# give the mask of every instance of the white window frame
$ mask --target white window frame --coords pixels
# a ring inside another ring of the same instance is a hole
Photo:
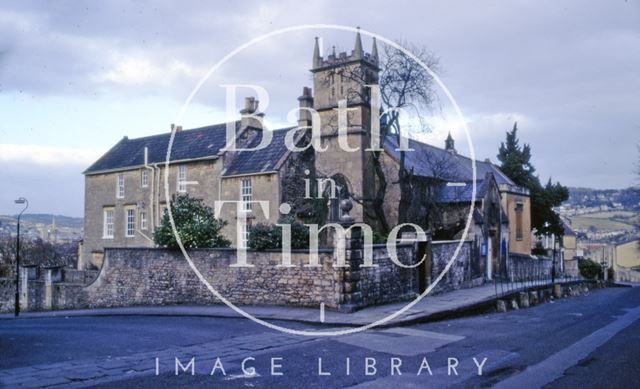
[[[143,230],[147,230],[147,214],[145,210],[141,210],[140,213],[140,229]]]
[[[180,165],[176,168],[178,168],[177,175],[177,191],[180,193],[186,193],[187,191],[187,166],[185,165]]]
[[[252,211],[252,182],[251,178],[245,178],[240,180],[240,199],[243,203],[242,210],[248,213]]]
[[[120,198],[121,199],[125,197],[125,179],[124,174],[118,174],[117,176],[116,191],[116,198]]]
[[[114,239],[114,218],[115,214],[114,208],[103,208],[103,239]]]
[[[135,236],[136,218],[136,212],[135,208],[131,207],[127,207],[126,209],[125,207],[125,237],[130,238]]]
[[[239,248],[244,248],[242,249],[248,248],[249,230],[250,226],[246,223],[242,223],[244,224],[241,227],[241,238],[239,244],[238,243]]]
[[[148,186],[148,171],[147,169],[143,169],[141,172],[141,187],[143,188],[147,188]]]

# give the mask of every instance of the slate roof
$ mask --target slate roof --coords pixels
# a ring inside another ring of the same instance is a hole
[[[134,139],[128,139],[126,136],[86,170],[83,174],[93,174],[105,171],[117,170],[137,166],[142,166],[144,162],[144,148],[148,147],[148,163],[165,163],[167,156],[167,151],[171,135],[170,131],[162,134]],[[218,152],[226,145],[226,123],[213,125],[194,129],[183,130],[176,133],[171,150],[170,160],[174,161],[215,157]],[[235,122],[236,129],[240,122]]]
[[[267,147],[257,150],[249,150],[238,152],[231,163],[224,172],[223,176],[229,176],[258,173],[270,172],[276,170],[278,163],[285,155],[289,151],[284,142],[287,131],[296,127],[292,127],[272,131],[272,137],[271,141]],[[255,137],[245,148],[254,148],[261,142],[261,137]]]
[[[469,203],[472,199],[472,190],[473,188],[472,181],[462,182],[454,184],[452,183],[442,183],[438,192],[438,201],[445,203]],[[490,180],[478,180],[476,183],[476,201],[482,200],[486,194],[490,185]]]
[[[414,174],[425,177],[433,177],[442,179],[447,181],[466,182],[471,182],[473,179],[472,166],[472,159],[459,154],[454,154],[446,150],[411,139],[409,141],[409,148],[415,150],[405,152],[405,160],[408,167],[413,167]],[[490,162],[484,161],[476,161],[476,180],[482,180],[488,172],[493,173],[498,185],[505,184],[515,186],[515,183],[506,176],[497,166]],[[395,138],[391,137],[387,137],[385,144],[385,150],[396,159],[399,160],[400,156],[400,152],[396,150],[398,147]]]

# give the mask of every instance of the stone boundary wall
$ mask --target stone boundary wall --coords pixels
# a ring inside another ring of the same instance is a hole
[[[440,293],[448,291],[477,286],[484,282],[482,271],[482,264],[479,263],[480,259],[473,256],[473,241],[464,241],[457,256],[449,270],[443,277],[433,290],[433,293]],[[435,280],[444,270],[454,254],[455,250],[461,242],[458,241],[433,241],[431,244],[432,262],[430,280],[432,284]]]
[[[0,312],[10,312],[14,310],[15,306],[15,279],[2,277],[0,280]]]
[[[640,282],[640,271],[634,269],[621,267],[617,265],[614,270],[614,278],[616,282]]]
[[[513,253],[509,253],[507,260],[507,276],[509,281],[516,282],[526,281],[536,279],[551,279],[552,276],[553,262],[552,258],[540,256],[536,257]],[[556,277],[560,277],[560,260],[556,260]]]
[[[373,245],[373,262],[376,267],[359,267],[359,279],[357,285],[357,292],[360,293],[359,300],[360,298],[359,306],[364,306],[394,302],[415,298],[418,293],[418,281],[416,268],[405,268],[397,265],[390,258],[386,245]],[[398,244],[396,248],[399,261],[404,265],[411,266],[417,262],[413,244]]]
[[[247,263],[255,266],[248,268],[231,267],[236,261],[236,249],[211,249],[191,250],[189,254],[196,267],[219,293],[234,304],[243,305],[279,305],[317,307],[323,302],[328,309],[351,311],[370,305],[402,300],[414,297],[417,283],[415,270],[399,267],[392,263],[384,246],[374,248],[374,264],[380,265],[373,268],[361,268],[362,252],[355,241],[347,252],[349,268],[334,268],[334,251],[325,249],[319,253],[319,267],[307,267],[310,255],[306,252],[292,252],[292,267],[278,267],[281,263],[280,251],[266,252],[247,251]],[[151,248],[120,248],[105,250],[103,265],[96,279],[87,286],[64,282],[52,284],[51,309],[67,309],[153,305],[205,305],[222,303],[199,280],[180,251]],[[398,255],[401,263],[410,264],[415,260],[413,245],[398,245]],[[33,282],[29,294],[35,299],[42,294],[40,282]],[[29,309],[48,309],[36,301],[30,301]]]
[[[338,274],[333,268],[333,252],[319,253],[320,267],[307,267],[309,254],[303,253],[292,253],[292,267],[277,267],[281,262],[281,254],[277,252],[247,252],[247,262],[254,266],[247,268],[231,267],[236,261],[235,249],[189,250],[190,257],[204,278],[224,297],[236,305],[289,305],[317,307],[323,301],[329,308],[338,308],[339,295]],[[60,290],[60,296],[55,300],[54,309],[148,305],[171,305],[178,304],[201,305],[221,303],[197,277],[180,251],[150,248],[105,249],[104,263],[94,283],[78,290]]]

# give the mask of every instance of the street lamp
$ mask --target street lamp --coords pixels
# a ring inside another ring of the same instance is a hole
[[[19,213],[17,221],[17,230],[16,253],[16,279],[15,302],[15,317],[18,317],[20,309],[19,298],[19,291],[20,269],[20,220],[22,215],[27,209],[29,204],[27,198],[21,197],[15,200],[15,204],[23,204],[25,205],[21,212]]]

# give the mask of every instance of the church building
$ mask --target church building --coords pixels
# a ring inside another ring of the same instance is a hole
[[[304,87],[298,103],[301,108],[298,127],[267,130],[255,114],[260,112],[259,101],[248,97],[235,123],[236,144],[249,150],[229,151],[226,147],[227,122],[189,130],[172,126],[171,131],[136,139],[123,138],[85,171],[85,225],[81,261],[84,268],[101,267],[105,247],[153,247],[153,231],[159,224],[168,201],[165,191],[165,174],[168,178],[169,195],[186,194],[200,199],[213,208],[216,201],[241,201],[240,214],[233,205],[223,206],[219,217],[229,222],[223,231],[234,247],[246,247],[249,230],[256,223],[276,223],[281,215],[280,203],[292,204],[294,216],[304,221],[312,219],[320,212],[324,222],[339,221],[341,214],[339,199],[350,198],[354,206],[350,214],[356,221],[376,225],[375,212],[368,208],[379,184],[375,173],[373,155],[369,149],[372,139],[371,107],[364,97],[368,91],[365,85],[378,84],[381,64],[375,39],[370,52],[365,52],[359,32],[352,51],[322,56],[316,39],[312,60],[313,88]],[[405,169],[412,172],[412,182],[417,189],[410,207],[427,211],[414,213],[411,220],[428,230],[433,240],[465,239],[474,241],[478,254],[486,260],[483,271],[488,278],[510,251],[529,254],[530,209],[528,191],[518,187],[490,161],[476,161],[476,199],[472,198],[473,177],[472,160],[457,153],[453,137],[449,136],[443,149],[411,139],[404,159]],[[388,175],[384,212],[391,227],[406,220],[398,208],[402,195],[398,177],[401,158],[396,138],[388,137],[382,141],[383,154],[380,158]],[[313,108],[319,117],[322,151],[310,148],[302,152],[288,150],[285,143],[288,132],[295,131],[294,141],[299,145],[309,141],[314,116],[303,108]],[[312,204],[305,200],[305,180],[332,179],[338,189],[335,198],[328,197]],[[346,119],[346,142],[358,152],[347,152],[340,145],[338,130],[340,122]],[[269,147],[251,151],[259,143],[266,131],[273,131]],[[472,227],[466,236],[461,236],[473,201]],[[247,227],[237,230],[236,221],[239,216],[247,217]],[[174,136],[168,168],[165,163],[172,132]],[[345,103],[348,110],[346,118],[340,117],[339,110]],[[257,206],[256,201],[267,201],[267,210]],[[358,80],[344,75],[355,72],[362,76]]]

